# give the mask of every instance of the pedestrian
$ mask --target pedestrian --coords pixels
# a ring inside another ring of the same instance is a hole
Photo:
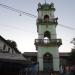
[[[65,71],[64,75],[71,75],[70,68],[71,67],[67,66],[65,67]]]
[[[61,75],[63,75],[64,71],[62,64],[61,66],[60,64],[60,71],[59,71]]]

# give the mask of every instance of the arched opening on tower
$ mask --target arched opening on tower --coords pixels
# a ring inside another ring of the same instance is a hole
[[[47,72],[49,72],[53,70],[53,58],[52,54],[48,53],[45,53],[43,56],[43,70]]]
[[[44,39],[46,36],[49,40],[51,37],[49,30],[48,32],[47,30],[44,34]]]
[[[47,21],[45,22],[49,21],[49,15],[45,15],[44,17],[44,21]]]

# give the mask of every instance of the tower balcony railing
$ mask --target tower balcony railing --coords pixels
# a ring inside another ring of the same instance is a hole
[[[37,26],[39,24],[44,25],[48,24],[51,25],[55,24],[56,26],[58,24],[57,20],[59,19],[57,18],[52,18],[54,19],[49,19],[47,22],[43,19],[37,19]]]
[[[62,43],[61,39],[35,39],[35,43],[33,43],[37,46],[45,46],[43,45],[48,46],[57,46],[55,45],[60,46]]]

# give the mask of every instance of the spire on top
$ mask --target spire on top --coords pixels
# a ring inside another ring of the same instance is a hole
[[[45,0],[45,4],[46,4],[46,0]]]
[[[38,7],[37,11],[40,10],[44,11],[42,10],[46,11],[44,10],[50,10],[55,11],[54,5],[55,4],[51,2],[50,4],[46,2],[46,0],[45,1],[45,3],[44,4],[38,3]]]

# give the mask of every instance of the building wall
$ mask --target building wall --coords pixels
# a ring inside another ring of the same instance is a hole
[[[14,49],[11,48],[8,44],[1,40],[0,41],[0,52],[5,52],[13,54],[14,53],[15,54],[16,53]],[[4,48],[4,46],[5,46],[5,47]]]
[[[37,25],[38,35],[38,39],[42,39],[44,42],[44,38],[47,37],[49,40],[54,39],[56,40],[57,39],[56,32],[57,19],[55,18],[54,13],[55,10],[53,10],[54,6],[53,5],[45,4],[41,5],[43,4],[39,4],[38,7],[38,14]],[[53,57],[53,70],[55,71],[59,71],[59,57],[58,46],[56,45],[53,46],[49,45],[48,46],[44,44],[46,43],[43,43],[42,47],[40,43],[39,42],[38,49],[38,56],[37,56],[39,64],[39,70],[42,71],[43,71],[43,55],[47,53],[50,53]],[[46,37],[44,34],[47,30],[49,33],[50,34],[47,33]],[[51,5],[51,9],[50,7]],[[55,22],[56,20],[56,24]]]
[[[49,15],[49,16],[51,20],[54,16],[54,11],[38,11],[38,18],[40,19],[44,19],[44,15]]]
[[[59,71],[59,58],[58,47],[39,47],[38,51],[39,49],[38,54],[39,67],[40,70],[43,70],[43,55],[48,52],[49,53],[53,55],[53,70],[55,71]]]
[[[43,39],[44,37],[44,35],[45,31],[49,31],[51,35],[50,34],[51,38],[52,39],[56,39],[56,26],[54,25],[48,25],[48,29],[46,26],[47,25],[39,25],[39,32],[38,33],[39,39]]]

